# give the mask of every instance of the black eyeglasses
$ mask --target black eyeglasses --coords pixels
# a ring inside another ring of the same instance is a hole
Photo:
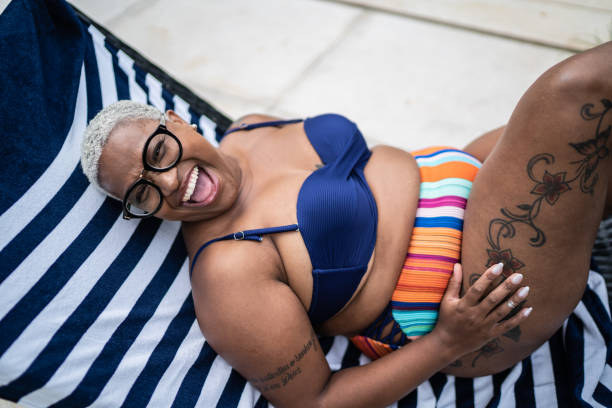
[[[123,200],[123,219],[140,218],[146,218],[152,216],[161,208],[163,200],[163,195],[161,189],[150,180],[144,178],[144,172],[149,171],[161,173],[169,170],[176,166],[182,156],[182,146],[178,138],[165,127],[165,115],[161,116],[159,127],[150,135],[145,143],[142,154],[143,169],[138,178],[128,189]]]

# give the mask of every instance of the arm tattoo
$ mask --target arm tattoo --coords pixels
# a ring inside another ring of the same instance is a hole
[[[303,359],[311,350],[318,351],[317,340],[316,336],[313,331],[310,338],[294,356],[289,362],[278,367],[274,370],[259,378],[251,378],[249,381],[255,386],[259,388],[262,392],[279,389],[285,386],[303,372],[297,363]]]

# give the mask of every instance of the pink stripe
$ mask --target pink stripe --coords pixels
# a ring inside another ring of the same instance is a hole
[[[455,196],[443,196],[437,198],[429,199],[423,198],[418,200],[418,208],[423,207],[430,208],[434,207],[447,206],[451,205],[465,209],[466,208],[467,200],[461,197]]]

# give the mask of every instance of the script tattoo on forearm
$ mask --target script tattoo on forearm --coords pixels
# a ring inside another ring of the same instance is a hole
[[[600,161],[608,157],[610,152],[607,146],[612,126],[602,126],[604,118],[612,109],[612,101],[604,98],[596,110],[594,104],[588,103],[582,106],[579,114],[584,121],[596,121],[594,138],[578,143],[568,143],[578,154],[577,159],[568,163],[570,170],[550,173],[547,168],[541,171],[542,164],[547,167],[555,163],[555,156],[549,153],[541,153],[534,156],[527,163],[526,172],[529,179],[534,183],[530,193],[536,196],[532,202],[517,204],[516,209],[500,208],[501,216],[490,221],[488,228],[487,268],[500,262],[504,263],[503,273],[504,279],[525,267],[525,263],[515,254],[507,241],[515,237],[517,225],[523,225],[532,230],[533,236],[528,239],[531,247],[542,247],[546,242],[546,234],[535,222],[544,205],[555,206],[562,194],[577,188],[583,193],[593,195],[599,176],[597,171]],[[487,358],[504,350],[499,346],[500,340],[496,339],[480,349],[472,365],[482,356]],[[516,342],[520,340],[521,333],[519,325],[503,335]],[[517,313],[525,302],[522,302],[507,318]],[[535,174],[537,167],[539,176]],[[474,274],[470,278],[471,285]]]
[[[292,359],[288,362],[278,367],[274,370],[261,377],[249,379],[249,381],[263,392],[280,389],[284,387],[299,375],[302,374],[302,369],[297,365],[311,350],[318,351],[317,340],[316,336],[313,331],[310,338],[302,347],[299,351],[295,353]]]

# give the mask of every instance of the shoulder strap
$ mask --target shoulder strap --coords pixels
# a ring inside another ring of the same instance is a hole
[[[203,250],[212,243],[224,240],[245,240],[262,242],[263,238],[263,235],[293,231],[299,231],[298,223],[289,225],[275,227],[256,229],[234,232],[236,233],[231,233],[224,236],[213,239],[207,242],[200,247],[194,256],[190,270],[190,277],[198,257]]]
[[[243,123],[237,127],[230,129],[225,132],[223,136],[225,136],[236,131],[246,130],[246,131],[263,127],[278,127],[289,124],[298,123],[303,121],[303,119],[292,119],[290,120],[282,120],[262,122],[250,124]]]

